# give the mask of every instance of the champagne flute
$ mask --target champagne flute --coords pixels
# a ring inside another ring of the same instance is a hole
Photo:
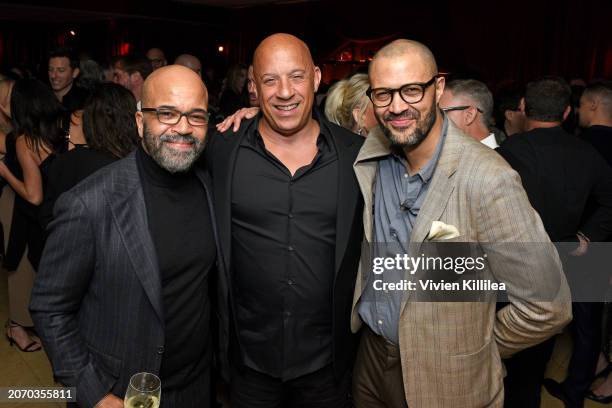
[[[124,408],[158,408],[160,403],[161,391],[161,380],[155,375],[150,373],[142,372],[133,375],[130,380],[128,388],[125,395],[124,404]]]

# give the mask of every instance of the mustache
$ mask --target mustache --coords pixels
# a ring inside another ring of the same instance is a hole
[[[421,116],[419,111],[415,110],[407,109],[406,110],[398,114],[397,114],[390,112],[386,114],[385,113],[384,119],[385,121],[389,121],[397,119],[419,120]]]
[[[173,142],[184,143],[197,144],[198,140],[191,134],[182,135],[178,134],[173,134],[175,135],[164,135],[160,136],[159,140],[162,142]]]

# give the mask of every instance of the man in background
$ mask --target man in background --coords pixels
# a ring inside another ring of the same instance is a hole
[[[488,130],[492,119],[493,107],[493,99],[491,93],[485,84],[480,81],[471,79],[451,81],[447,84],[440,100],[439,106],[455,124],[460,129],[467,135],[489,147],[495,149],[499,147],[494,134]]]

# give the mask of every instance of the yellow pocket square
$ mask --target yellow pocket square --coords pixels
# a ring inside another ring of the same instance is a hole
[[[440,221],[433,221],[429,232],[426,238],[428,240],[445,240],[455,238],[460,235],[458,229],[453,225],[449,225],[444,223]]]

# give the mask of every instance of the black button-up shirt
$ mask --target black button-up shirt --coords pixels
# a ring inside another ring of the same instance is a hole
[[[292,379],[318,370],[332,361],[332,294],[334,275],[338,173],[337,153],[331,136],[323,126],[317,142],[318,152],[310,164],[299,169],[293,176],[283,163],[267,150],[257,129],[258,121],[254,120],[240,145],[232,182],[232,266],[238,336],[245,364],[251,368],[277,378]]]

